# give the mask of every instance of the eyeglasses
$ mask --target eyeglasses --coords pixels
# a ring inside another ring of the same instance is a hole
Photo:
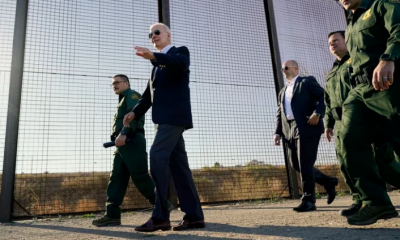
[[[161,33],[161,31],[160,30],[156,30],[154,31],[149,33],[149,38],[150,40],[153,36],[153,34],[156,35],[160,35]]]
[[[149,33],[149,38],[150,40],[153,36],[153,34],[156,35],[160,35],[161,33],[161,31],[160,30],[156,30],[154,31]]]
[[[280,70],[282,71],[287,70],[292,67],[294,68],[298,66],[285,66],[285,67]]]
[[[115,86],[122,82],[128,82],[126,81],[116,81],[111,84],[109,85],[111,86]]]

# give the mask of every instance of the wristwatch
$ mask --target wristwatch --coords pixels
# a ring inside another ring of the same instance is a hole
[[[312,114],[319,117],[322,116],[318,113],[314,113]]]
[[[123,128],[120,132],[120,135],[126,135],[127,134]]]
[[[393,61],[395,60],[391,59],[389,54],[382,54],[380,58],[381,61]]]

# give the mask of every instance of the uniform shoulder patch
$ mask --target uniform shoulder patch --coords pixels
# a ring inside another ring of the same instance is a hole
[[[398,4],[400,4],[400,0],[387,0],[391,3]]]
[[[366,20],[370,18],[371,16],[372,9],[369,9],[366,13],[365,11],[364,18],[363,16],[362,20]]]
[[[138,100],[139,99],[139,95],[137,94],[132,94],[131,98],[134,100]]]

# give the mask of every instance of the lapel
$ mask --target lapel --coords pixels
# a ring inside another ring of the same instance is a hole
[[[296,81],[293,88],[292,97],[292,101],[294,97],[296,92],[299,85],[299,83],[301,80],[300,75],[296,80]]]
[[[153,67],[151,74],[151,77],[150,78],[153,83],[155,81],[160,69],[158,68],[160,67]],[[177,47],[172,46],[168,51],[168,52],[164,54],[170,54],[174,53],[174,52],[176,48]]]
[[[287,86],[286,84],[285,87],[283,89],[280,99],[279,99],[282,106],[284,105],[284,100],[286,92]]]
[[[284,101],[286,92],[288,85],[285,85],[285,87],[283,89],[281,96],[280,100],[279,98],[281,105],[280,103],[281,109],[281,116],[283,116],[283,120],[284,118],[286,122],[287,121],[286,116],[286,111]]]
[[[155,69],[157,68],[154,66],[153,67],[150,74],[150,80],[153,82],[155,78],[156,73]]]
[[[284,102],[286,92],[287,86],[286,84],[282,91],[280,95],[280,100],[279,98],[282,114],[283,112],[283,116],[287,117],[286,116],[285,112],[286,113]]]
[[[150,79],[149,83],[150,89],[151,98],[151,102],[153,102],[154,96],[154,84],[160,68],[153,66],[152,70],[150,74]],[[173,45],[168,52],[165,54],[170,54],[174,52],[175,48]]]

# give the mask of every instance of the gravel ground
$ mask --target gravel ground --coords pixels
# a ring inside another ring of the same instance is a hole
[[[298,205],[299,200],[286,200],[274,203],[255,201],[257,202],[214,206],[204,206],[204,212],[206,220],[206,228],[201,230],[180,232],[168,231],[164,232],[160,231],[146,234],[135,232],[132,227],[145,223],[150,216],[150,212],[137,212],[123,213],[122,226],[97,228],[91,225],[92,215],[77,216],[36,220],[17,221],[12,223],[0,224],[0,239],[72,239],[76,240],[87,239],[147,239],[156,240],[160,239],[227,240],[260,239],[277,239],[292,240],[296,239],[331,240],[337,239],[344,240],[350,239],[369,240],[381,240],[400,239],[400,218],[379,221],[373,225],[362,227],[355,227],[348,225],[346,219],[338,215],[338,211],[350,205],[352,199],[348,196],[337,198],[331,205],[327,205],[325,198],[317,200],[317,211],[305,213],[296,213],[292,211],[293,207]],[[171,215],[171,221],[173,225],[178,224],[183,215],[180,211],[174,210]],[[400,210],[400,193],[398,191],[390,193],[394,205]],[[98,214],[93,217],[102,216]]]

